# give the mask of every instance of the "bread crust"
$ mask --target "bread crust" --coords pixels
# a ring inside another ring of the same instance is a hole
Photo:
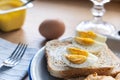
[[[110,71],[111,73],[111,68],[110,67],[98,68],[92,68],[94,69],[90,68],[80,68],[76,69],[75,67],[75,69],[71,69],[63,71],[57,71],[53,70],[50,66],[48,66],[48,70],[52,76],[59,78],[70,78],[81,77],[85,77],[89,75],[90,74],[92,74],[96,72],[97,73],[100,75],[104,75],[102,74],[107,75],[109,75]]]

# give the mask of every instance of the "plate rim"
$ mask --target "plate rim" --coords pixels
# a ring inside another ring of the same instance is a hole
[[[44,47],[42,47],[42,49],[41,47],[33,57],[30,62],[28,70],[28,76],[30,80],[34,80],[32,71],[33,65],[32,66],[33,62],[37,59],[36,58],[40,53],[42,51],[46,48]]]

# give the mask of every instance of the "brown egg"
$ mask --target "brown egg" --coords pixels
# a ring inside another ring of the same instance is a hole
[[[49,19],[44,21],[40,24],[39,29],[39,31],[41,34],[43,36],[47,39],[56,39],[60,37],[62,34],[63,36],[63,34],[65,30],[65,25],[62,21],[55,19]]]

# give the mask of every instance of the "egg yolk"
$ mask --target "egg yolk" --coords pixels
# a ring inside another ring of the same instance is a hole
[[[76,55],[68,54],[70,55],[66,55],[66,58],[71,62],[75,64],[80,64],[85,62],[87,58],[86,56],[80,55]]]
[[[68,47],[70,48],[67,48],[70,54],[65,55],[66,58],[72,63],[76,64],[80,64],[85,62],[88,56],[88,52],[84,50],[82,50],[78,48],[72,47]]]
[[[92,38],[93,39],[97,37],[97,35],[92,31],[85,32],[83,31],[78,31],[77,33],[79,37],[86,38]]]
[[[83,45],[90,45],[94,44],[94,40],[90,38],[87,38],[75,37],[75,41],[80,44]]]
[[[70,53],[71,54],[79,55],[83,55],[87,57],[88,56],[88,52],[84,50],[78,49],[80,48],[69,47],[68,50]]]

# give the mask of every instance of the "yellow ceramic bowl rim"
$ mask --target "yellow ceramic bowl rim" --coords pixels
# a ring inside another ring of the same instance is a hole
[[[0,10],[0,14],[3,14],[16,11],[29,8],[33,7],[33,4],[32,3],[28,3],[27,5],[16,8],[15,8],[8,10]],[[24,3],[26,3],[28,1],[26,0],[20,0]]]

